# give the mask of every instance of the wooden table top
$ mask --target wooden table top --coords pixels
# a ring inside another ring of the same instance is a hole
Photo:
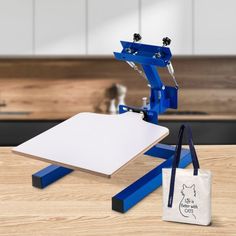
[[[122,214],[111,210],[111,197],[160,163],[161,159],[143,156],[137,159],[128,166],[118,173],[111,179],[95,176],[84,172],[76,171],[67,176],[56,183],[43,190],[37,189],[31,186],[31,175],[47,165],[47,163],[28,158],[17,156],[11,153],[11,149],[6,147],[0,147],[0,235],[74,235],[161,235],[190,235],[215,235],[236,235],[236,145],[230,146],[197,146],[197,151],[202,169],[210,169],[213,173],[212,221],[211,226],[198,226],[166,222],[161,221],[162,209],[162,189],[159,188],[126,213]]]

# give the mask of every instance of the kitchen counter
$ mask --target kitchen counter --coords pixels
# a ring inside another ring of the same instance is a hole
[[[64,112],[62,111],[57,113],[49,112],[4,112],[0,113],[0,122],[5,120],[12,121],[39,121],[39,120],[43,121],[64,120],[69,118],[72,116],[84,111],[80,110],[82,111],[74,112]],[[159,120],[162,121],[184,121],[182,120],[189,121],[236,121],[236,114],[228,114],[223,114],[171,114],[164,114],[159,116]],[[88,112],[95,112],[92,110],[88,110],[90,111],[85,111]]]
[[[160,188],[152,193],[124,215],[111,210],[111,197],[160,163],[163,160],[150,157],[146,157],[142,156],[118,173],[111,179],[99,177],[86,173],[75,171],[56,183],[43,190],[37,189],[31,186],[31,174],[48,165],[43,162],[27,158],[21,157],[11,153],[10,147],[0,147],[0,235],[25,235],[103,235],[177,235],[175,234],[184,235],[207,235],[235,235],[236,227],[236,145],[213,146],[196,146],[200,164],[203,169],[210,169],[213,173],[212,219],[212,224],[208,227],[164,222],[161,220],[162,210],[162,189]]]

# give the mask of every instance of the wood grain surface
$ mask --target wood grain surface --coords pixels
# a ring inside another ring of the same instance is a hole
[[[149,89],[145,81],[124,62],[120,62],[110,58],[82,58],[78,59],[0,59],[0,119],[22,120],[29,119],[61,119],[63,120],[76,114],[83,111],[106,113],[108,108],[110,99],[108,91],[111,86],[117,83],[127,86],[128,92],[126,101],[128,105],[139,106],[142,104],[141,98],[145,96],[149,97]],[[179,107],[177,111],[173,110],[174,114],[168,116],[171,120],[172,115],[178,115],[182,118],[187,115],[191,119],[198,115],[197,119],[208,117],[208,115],[217,117],[222,120],[222,117],[236,119],[236,57],[179,57],[173,59],[173,63],[176,73],[176,77],[180,85],[179,96]],[[167,85],[174,85],[168,74],[167,69],[162,68],[159,72],[162,79]]]
[[[67,176],[56,183],[43,190],[36,189],[31,186],[31,174],[46,166],[46,163],[18,156],[12,154],[10,148],[0,148],[0,236],[18,235],[30,236],[35,235],[108,235],[176,235],[213,235],[217,236],[222,235],[236,235],[236,146],[197,146],[197,151],[202,169],[210,169],[213,173],[212,219],[212,225],[208,227],[165,222],[161,221],[162,209],[162,189],[160,188],[152,193],[133,208],[125,214],[118,213],[111,210],[111,197],[118,192],[161,162],[161,160],[155,158],[141,156],[111,179],[107,179],[82,172],[76,171]]]

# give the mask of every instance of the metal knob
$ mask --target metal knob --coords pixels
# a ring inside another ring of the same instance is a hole
[[[171,41],[171,39],[167,37],[163,38],[162,42],[163,40],[163,46],[166,46],[170,45]]]
[[[140,34],[136,33],[134,33],[133,37],[133,41],[136,42],[140,41],[142,38]]]

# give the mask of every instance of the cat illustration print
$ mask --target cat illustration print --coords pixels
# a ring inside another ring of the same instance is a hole
[[[179,209],[180,213],[183,217],[196,219],[196,211],[198,210],[198,206],[196,202],[196,193],[195,184],[194,184],[189,187],[184,184],[183,184],[182,188],[181,193],[183,197],[179,204]]]

